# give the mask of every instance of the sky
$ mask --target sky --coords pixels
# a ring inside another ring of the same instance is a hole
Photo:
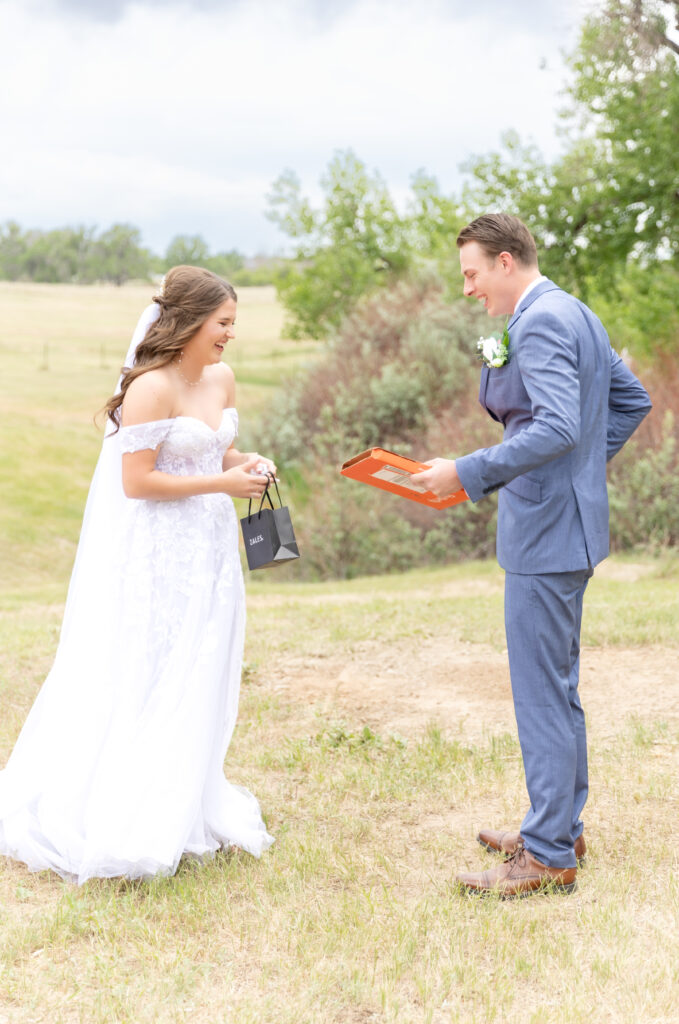
[[[27,229],[82,224],[102,230],[119,221],[138,226],[145,245],[161,253],[176,234],[201,234],[214,252],[235,248],[248,255],[285,251],[286,239],[265,216],[266,198],[275,179],[288,167],[297,173],[308,196],[320,197],[319,178],[337,150],[351,149],[372,170],[380,171],[397,203],[406,202],[412,175],[421,167],[434,176],[445,193],[458,190],[463,179],[459,168],[470,156],[498,149],[503,132],[515,130],[551,158],[560,151],[557,113],[568,74],[562,55],[575,44],[580,20],[593,3],[584,0],[218,0],[0,0],[0,223],[12,219]]]

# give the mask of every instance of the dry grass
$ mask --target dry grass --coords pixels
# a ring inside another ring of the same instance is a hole
[[[390,691],[368,710],[333,696],[333,675],[343,663],[382,665],[384,681],[407,646],[417,673],[417,651],[450,640],[451,662],[461,644],[476,664],[503,665],[501,577],[494,565],[477,564],[343,583],[302,585],[249,579],[247,662],[239,723],[227,762],[227,775],[257,793],[276,843],[259,862],[243,854],[182,863],[176,877],[147,883],[95,880],[78,889],[49,874],[32,875],[13,861],[0,863],[0,1024],[175,1024],[328,1024],[490,1022],[533,1024],[674,1024],[679,1002],[679,886],[677,881],[678,653],[678,562],[614,559],[590,586],[585,622],[589,664],[615,663],[620,680],[590,722],[591,796],[586,818],[590,852],[575,895],[502,903],[459,897],[451,882],[456,870],[490,861],[473,840],[478,826],[518,822],[525,800],[516,735],[489,700],[476,732],[455,721],[455,708],[389,728]],[[120,353],[147,290],[0,288],[4,340],[0,476],[9,499],[1,519],[0,576],[4,584],[0,616],[0,764],[4,762],[53,657],[69,565],[97,435],[88,435],[91,412],[110,387],[115,355],[88,337],[82,314]],[[270,372],[278,312],[263,292],[247,315],[243,295],[240,319],[262,327],[250,343],[252,379]],[[251,383],[242,392],[255,405],[271,390],[268,383]],[[41,323],[49,336],[49,371],[41,371]],[[654,700],[623,703],[636,681]],[[296,675],[316,678],[315,696],[297,685]],[[68,441],[50,447],[49,433],[57,424]],[[645,657],[648,674],[631,678]],[[652,679],[662,658],[663,685]]]
[[[4,365],[1,398],[3,412],[25,415],[57,417],[59,422],[90,424],[93,414],[110,394],[137,318],[154,293],[151,285],[89,286],[0,283],[0,345]],[[227,355],[240,384],[239,404],[248,410],[259,406],[284,372],[317,351],[316,343],[286,341],[281,336],[284,318],[272,287],[242,288],[239,294],[237,338]]]
[[[668,692],[665,716],[628,715],[622,707],[608,727],[590,729],[592,797],[586,813],[590,852],[575,895],[509,903],[461,898],[451,885],[455,870],[490,861],[473,840],[480,824],[518,822],[524,802],[521,761],[513,732],[499,731],[489,717],[484,738],[474,740],[434,722],[392,735],[367,726],[359,713],[301,699],[277,690],[277,661],[294,657],[324,667],[309,647],[309,622],[281,585],[250,588],[248,659],[239,727],[227,761],[228,776],[257,792],[277,842],[260,862],[242,854],[220,856],[205,865],[185,861],[176,877],[145,884],[95,880],[78,890],[50,875],[31,876],[22,866],[5,862],[0,870],[0,1021],[13,1022],[248,1022],[443,1021],[616,1022],[672,1022],[678,990],[677,773],[679,726],[675,693]],[[340,603],[344,610],[341,632],[327,637],[327,655],[349,657],[365,639],[366,602],[352,599],[369,592],[376,609],[389,600],[403,629],[402,607],[409,607],[413,642],[442,632],[415,598],[424,579],[415,576],[314,586],[314,607],[329,620]],[[6,614],[2,706],[13,705],[0,733],[2,756],[7,752],[40,683],[53,648],[58,611],[35,608]],[[434,591],[468,598],[474,567],[441,571],[428,581]],[[494,577],[478,566],[477,612],[494,622],[499,615]],[[658,598],[670,598],[677,579],[670,577]],[[10,615],[26,623],[23,635],[10,628]],[[286,638],[277,656],[276,635]],[[614,606],[616,579],[609,582]]]

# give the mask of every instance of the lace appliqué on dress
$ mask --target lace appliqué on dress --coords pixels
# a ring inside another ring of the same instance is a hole
[[[118,434],[122,454],[148,449],[156,449],[168,435],[174,421],[170,419],[162,420],[121,427]]]
[[[174,500],[135,500],[128,505],[123,536],[128,565],[124,585],[124,604],[127,613],[145,639],[143,657],[158,669],[184,626],[187,607],[200,595],[210,595],[210,600],[225,613],[235,600],[241,601],[242,578],[238,553],[238,525],[232,501],[226,494],[205,494]],[[216,431],[199,419],[187,416],[127,427],[121,442],[124,451],[139,450],[157,445],[156,470],[173,475],[197,476],[221,473],[223,455],[235,437],[238,422],[236,409],[224,409],[220,426]]]

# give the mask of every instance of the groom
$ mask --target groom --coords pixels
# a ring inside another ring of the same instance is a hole
[[[505,626],[513,697],[530,805],[518,832],[481,831],[477,837],[482,846],[506,857],[495,870],[457,876],[463,891],[513,897],[553,889],[574,890],[578,863],[586,852],[581,815],[587,796],[587,754],[584,716],[578,693],[579,645],[583,596],[594,567],[609,551],[606,463],[617,453],[652,407],[646,391],[612,348],[601,322],[585,305],[540,274],[535,243],[525,224],[511,215],[495,214],[480,217],[463,229],[457,239],[466,296],[481,300],[490,316],[508,316],[508,350],[503,365],[482,368],[480,403],[505,428],[502,442],[454,460],[437,458],[415,480],[442,497],[463,487],[473,503],[499,489],[497,557],[505,573]]]

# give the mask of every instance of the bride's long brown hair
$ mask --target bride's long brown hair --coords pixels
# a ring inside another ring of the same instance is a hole
[[[143,340],[137,347],[134,367],[122,367],[122,379],[120,391],[110,398],[104,407],[105,414],[120,428],[120,411],[126,392],[133,380],[144,373],[167,365],[177,358],[184,346],[195,334],[211,313],[227,300],[237,301],[237,295],[232,285],[207,269],[190,266],[176,266],[166,274],[161,294],[154,296],[153,300],[161,307],[159,318],[150,325]]]

